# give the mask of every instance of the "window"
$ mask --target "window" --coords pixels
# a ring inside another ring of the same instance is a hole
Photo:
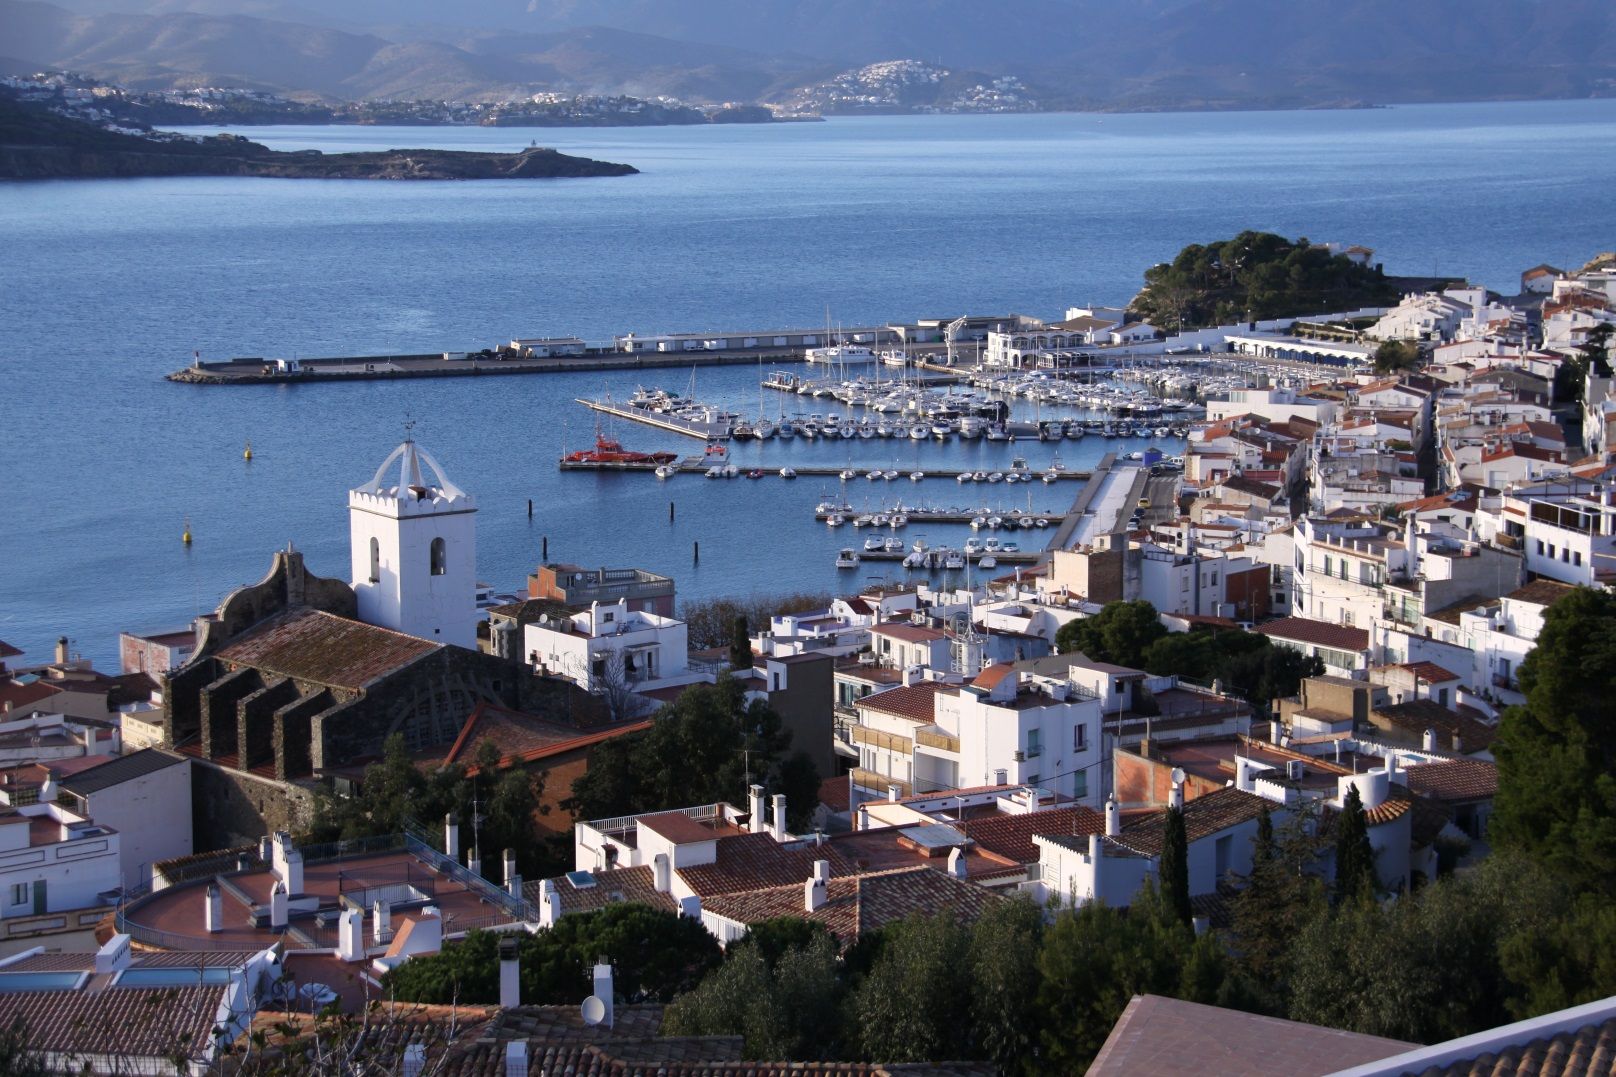
[[[1538,555],[1543,555],[1545,551],[1545,543],[1540,539],[1535,541],[1535,550]]]
[[[11,885],[10,902],[13,906],[29,904],[31,884],[26,882]]]
[[[1221,835],[1215,841],[1215,874],[1219,879],[1230,871],[1230,859],[1232,843],[1232,835]]]
[[[1035,788],[1038,786],[1041,779],[1041,775],[1035,773],[1028,776],[1026,784]]]
[[[1074,776],[1074,789],[1073,796],[1076,798],[1084,798],[1087,794],[1087,774],[1086,770],[1078,770]]]
[[[1074,727],[1073,734],[1073,749],[1080,752],[1086,750],[1087,746],[1086,739],[1086,725],[1080,724]]]
[[[441,536],[433,539],[430,548],[430,573],[435,576],[446,574],[446,542]]]
[[[1573,551],[1573,559],[1572,563],[1577,567],[1581,567],[1582,563],[1582,555],[1580,551]]]
[[[1027,739],[1026,755],[1028,759],[1036,758],[1041,755],[1041,731],[1037,729],[1028,730]]]
[[[611,624],[614,620],[614,612],[610,611],[602,611],[602,623]]]
[[[373,536],[369,542],[370,567],[369,576],[369,582],[378,583],[380,579],[380,555],[379,540]]]

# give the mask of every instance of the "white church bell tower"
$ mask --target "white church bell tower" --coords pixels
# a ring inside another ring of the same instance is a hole
[[[369,482],[349,492],[352,580],[361,621],[434,641],[474,649],[477,645],[475,498],[450,482],[437,462],[409,438],[389,455]]]

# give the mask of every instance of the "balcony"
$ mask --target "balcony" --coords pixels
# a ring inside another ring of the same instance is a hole
[[[904,781],[861,768],[854,767],[850,773],[854,785],[883,797],[887,795],[889,786],[897,786],[900,798],[912,795],[913,789],[909,782]]]
[[[917,731],[915,740],[918,745],[932,748],[952,753],[957,755],[960,751],[960,743],[959,738],[945,734],[935,733],[924,731]]]
[[[883,732],[860,725],[852,727],[853,742],[905,755],[913,755],[913,741],[909,738]]]

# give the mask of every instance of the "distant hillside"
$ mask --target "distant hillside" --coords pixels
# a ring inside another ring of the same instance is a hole
[[[108,130],[54,113],[42,107],[18,102],[11,94],[0,92],[0,179],[123,178],[145,176],[248,176],[286,178],[435,179],[506,179],[617,176],[636,173],[632,166],[596,161],[539,148],[504,154],[429,150],[390,150],[386,152],[322,154],[317,151],[279,152],[237,136],[219,135],[197,141],[177,136],[158,137]]]
[[[484,98],[536,90],[678,96],[697,102],[776,100],[829,83],[865,65],[911,57],[938,68],[1019,78],[1042,108],[1122,109],[1291,107],[1389,102],[1608,95],[1616,93],[1616,3],[1607,0],[1226,0],[967,0],[458,0],[348,0],[328,6],[277,0],[57,0],[58,6],[24,0],[0,0],[4,54],[149,88],[222,82],[346,98],[386,96]]]

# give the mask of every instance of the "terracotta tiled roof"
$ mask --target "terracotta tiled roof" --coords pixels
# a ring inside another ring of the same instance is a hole
[[[717,897],[704,903],[704,910],[747,925],[782,916],[796,916],[820,922],[838,939],[850,940],[917,912],[932,915],[948,909],[965,921],[974,921],[997,896],[984,888],[929,867],[920,866],[876,873],[831,878],[825,903],[811,913],[805,911],[803,883]]]
[[[592,872],[596,885],[582,889],[575,888],[563,875],[550,879],[560,897],[562,915],[595,910],[613,904],[626,902],[643,904],[668,911],[677,911],[677,904],[670,894],[655,890],[653,871],[649,865]],[[540,880],[523,883],[523,897],[537,908],[541,891]]]
[[[58,693],[60,689],[44,681],[37,681],[30,683],[21,683],[14,681],[0,681],[0,713],[8,710],[16,712],[19,716],[25,713],[27,709]]]
[[[18,1018],[28,1027],[28,1047],[33,1051],[127,1056],[166,1059],[177,1049],[198,1055],[207,1042],[226,989],[221,987],[118,988],[97,991],[28,991],[0,995],[0,1020],[8,1025]]]
[[[1436,684],[1459,679],[1458,675],[1433,662],[1427,661],[1400,664],[1398,668],[1405,670],[1417,677],[1420,681],[1430,684]]]
[[[1231,827],[1256,819],[1267,803],[1262,797],[1232,787],[1224,787],[1187,801],[1183,810],[1187,840],[1192,843]],[[1162,851],[1165,833],[1165,811],[1154,811],[1123,826],[1119,837],[1111,840],[1130,851],[1147,856],[1159,856]]]
[[[1499,1047],[1488,1044],[1485,1053],[1421,1071],[1421,1077],[1530,1077],[1560,1077],[1573,1074],[1584,1075],[1616,1073],[1616,1017],[1569,1032],[1532,1040],[1524,1044]]]
[[[1403,778],[1411,791],[1421,796],[1444,802],[1486,800],[1496,795],[1498,784],[1498,772],[1495,763],[1473,759],[1452,759],[1441,762],[1412,766],[1403,771]]]
[[[1577,589],[1573,586],[1549,579],[1541,578],[1532,581],[1504,596],[1509,599],[1548,607]]]
[[[1165,1074],[1195,1074],[1199,1077],[1311,1077],[1383,1059],[1415,1048],[1412,1044],[1151,995],[1133,997],[1088,1070],[1089,1077],[1154,1077]]]
[[[455,742],[444,757],[444,764],[458,762],[469,764],[468,773],[475,776],[477,770],[473,761],[483,741],[492,742],[501,752],[501,765],[526,763],[582,748],[616,737],[649,729],[653,723],[649,720],[587,729],[554,722],[535,716],[481,702],[471,714]]]
[[[996,816],[968,821],[963,827],[967,836],[985,851],[1019,864],[1032,864],[1039,860],[1039,852],[1031,837],[1036,834],[1084,835],[1104,831],[1104,817],[1092,809],[1080,805],[1023,814],[1002,813]]]
[[[894,622],[875,625],[870,630],[872,635],[888,636],[908,642],[934,642],[946,638],[946,633],[939,629],[902,622]]]
[[[796,848],[787,848],[765,832],[723,838],[717,843],[715,863],[676,869],[679,876],[691,890],[705,901],[710,897],[792,884],[800,885],[813,874],[813,862],[823,859],[829,862],[832,876],[851,874],[857,869],[831,845],[816,846],[809,844]]]
[[[1397,728],[1412,736],[1422,737],[1426,729],[1436,731],[1439,748],[1450,749],[1455,733],[1459,736],[1462,751],[1480,751],[1491,745],[1497,734],[1496,727],[1469,716],[1450,710],[1434,700],[1421,699],[1372,708],[1372,724],[1386,724]]]
[[[998,663],[987,666],[971,682],[973,686],[991,690],[998,685],[1013,672],[1014,666],[1010,663]]]
[[[440,644],[304,607],[281,614],[247,631],[218,652],[217,658],[229,664],[249,666],[292,678],[356,691],[440,649]]]
[[[1365,629],[1296,617],[1286,617],[1255,626],[1257,632],[1273,637],[1347,651],[1362,651],[1368,648],[1368,633]]]
[[[891,714],[918,722],[931,723],[935,716],[935,697],[942,692],[956,690],[937,681],[922,681],[911,685],[894,687],[862,698],[855,703],[859,709]]]

